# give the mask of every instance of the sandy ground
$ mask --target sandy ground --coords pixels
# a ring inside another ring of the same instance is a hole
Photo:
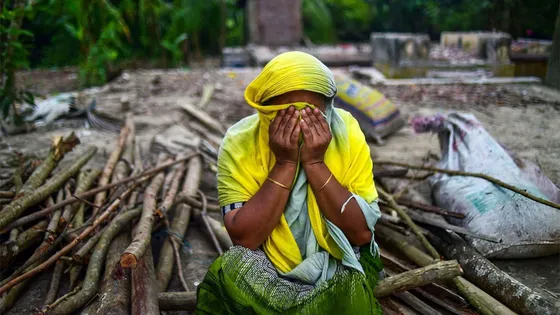
[[[471,87],[458,85],[454,86],[407,86],[397,87],[379,86],[379,90],[396,103],[406,117],[447,112],[451,110],[467,111],[473,113],[496,139],[522,157],[537,163],[553,182],[560,185],[560,134],[557,130],[560,120],[560,94],[538,86],[520,85]],[[118,118],[124,118],[127,103],[136,120],[138,138],[142,145],[143,152],[147,152],[150,142],[155,135],[175,125],[187,126],[192,122],[179,106],[185,103],[197,104],[205,84],[212,83],[217,88],[205,110],[227,126],[254,112],[243,100],[244,87],[259,73],[254,69],[237,70],[217,70],[187,72],[181,70],[159,71],[154,70],[129,72],[105,86],[95,95],[97,110]],[[116,140],[115,133],[97,131],[87,127],[83,119],[57,121],[52,127],[41,127],[38,131],[4,138],[6,146],[0,154],[16,150],[27,154],[46,152],[52,136],[69,134],[73,130],[85,145],[96,145],[102,153],[89,163],[89,167],[102,167]],[[439,154],[437,135],[415,134],[407,127],[387,139],[385,146],[371,145],[374,158],[399,160],[418,164],[430,153]],[[518,261],[495,262],[502,268],[526,284],[560,294],[560,256],[541,259]],[[202,281],[205,271],[216,255],[196,224],[192,222],[187,233],[187,244],[183,249],[182,258],[189,285],[194,289],[196,283]],[[40,305],[49,279],[42,275],[8,314],[27,314]],[[43,86],[40,81],[34,81],[32,86],[43,93],[50,93],[68,90],[71,74],[65,73],[62,87],[55,84],[56,78],[52,78]],[[206,171],[203,190],[215,196],[215,180],[211,172]],[[178,279],[173,278],[170,290],[180,289]],[[163,239],[164,235],[154,237],[154,248]],[[86,107],[92,98],[84,98],[79,105]],[[83,145],[77,151],[70,154],[69,158],[85,149]]]

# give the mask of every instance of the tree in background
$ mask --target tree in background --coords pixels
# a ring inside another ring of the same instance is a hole
[[[23,69],[28,67],[28,51],[21,40],[24,37],[32,37],[33,34],[21,28],[24,15],[30,11],[32,3],[25,0],[6,1],[0,0],[0,109],[5,120],[11,112],[15,124],[21,122],[21,118],[18,114],[16,107],[18,103],[26,102],[30,104],[34,103],[33,96],[31,93],[17,86],[15,75],[16,70]]]
[[[547,73],[545,80],[545,83],[550,86],[560,90],[560,6],[558,9],[558,14],[556,20],[556,24],[554,36],[553,41],[553,45],[550,57],[549,58]]]

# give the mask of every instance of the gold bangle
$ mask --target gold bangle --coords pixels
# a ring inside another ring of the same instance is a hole
[[[329,183],[333,176],[332,172],[329,177],[323,185],[317,190],[314,192],[318,192],[325,188],[328,183]]]
[[[291,189],[287,186],[269,177],[267,179],[273,183],[285,189],[289,190]]]

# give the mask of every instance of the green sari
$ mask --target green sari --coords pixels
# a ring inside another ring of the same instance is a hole
[[[348,314],[382,314],[380,305],[373,295],[374,288],[382,272],[383,267],[379,256],[373,256],[368,245],[360,248],[358,255],[365,274],[339,264],[332,278],[318,285],[312,285],[281,276],[261,250],[253,251],[240,246],[234,246],[215,261],[210,267],[208,272],[203,281],[197,288],[197,305],[195,314],[335,314],[339,315]]]

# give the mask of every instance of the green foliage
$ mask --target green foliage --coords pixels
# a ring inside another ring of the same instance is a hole
[[[302,12],[304,23],[304,33],[315,43],[330,43],[337,40],[337,36],[334,22],[332,17],[330,8],[327,5],[326,1],[322,0],[303,0],[302,5]]]
[[[26,102],[30,104],[34,104],[34,97],[29,91],[17,88],[15,80],[15,71],[22,69],[28,68],[28,50],[23,40],[26,38],[32,38],[34,34],[21,28],[21,25],[24,15],[30,11],[30,7],[25,6],[25,2],[21,1],[11,1],[1,2],[0,13],[0,110],[4,119],[12,112],[16,123],[22,122],[15,107],[16,104]]]
[[[226,34],[225,45],[236,46],[245,44],[246,20],[245,11],[238,0],[0,0],[3,6],[0,28],[2,52],[2,72],[6,74],[11,71],[28,67],[58,67],[78,64],[83,85],[101,84],[118,72],[124,63],[149,61],[152,65],[167,67],[186,66],[190,58],[208,54],[219,54],[222,42],[222,26],[225,21]],[[305,35],[315,43],[334,43],[340,41],[367,41],[371,32],[428,32],[435,40],[441,31],[482,30],[501,30],[509,32],[515,37],[524,35],[526,29],[531,29],[540,37],[551,37],[559,0],[544,0],[537,2],[524,0],[302,0],[302,11]],[[14,3],[34,3],[33,8],[15,9]],[[2,80],[1,89],[13,89],[13,80]],[[223,21],[220,9],[223,2],[228,13]],[[20,27],[10,27],[13,20],[22,22]],[[10,92],[10,102],[17,98],[18,93]]]

